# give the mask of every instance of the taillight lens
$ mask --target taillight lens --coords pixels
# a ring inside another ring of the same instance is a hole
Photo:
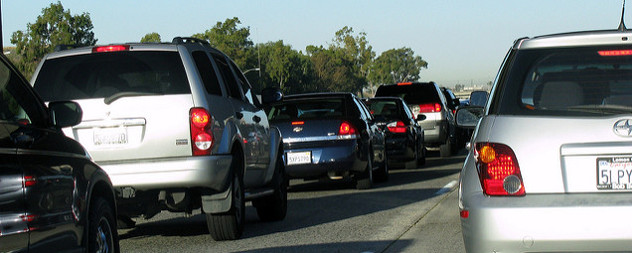
[[[34,186],[37,182],[36,178],[33,176],[25,176],[24,175],[23,180],[24,187],[29,187]]]
[[[419,107],[419,113],[425,113],[436,112],[440,112],[442,108],[441,104],[439,103],[430,103],[426,104],[420,104]]]
[[[476,143],[476,162],[483,191],[486,195],[495,196],[525,196],[525,191],[524,184],[516,157],[512,149],[506,145],[495,143]]]
[[[209,155],[211,151],[213,144],[213,136],[211,131],[211,127],[212,121],[211,117],[207,110],[203,108],[192,108],[190,111],[190,125],[192,145],[193,156]]]
[[[349,122],[343,121],[340,126],[338,135],[351,135],[356,134],[356,130]]]
[[[106,46],[102,46],[94,47],[92,50],[93,53],[108,52],[127,51],[129,50],[130,46],[128,45],[110,45]]]
[[[395,122],[392,122],[388,124],[387,123],[387,128],[390,132],[395,133],[406,133],[407,129],[407,127],[404,123],[403,121],[399,121]]]

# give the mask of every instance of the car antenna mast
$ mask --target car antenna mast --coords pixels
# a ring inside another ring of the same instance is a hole
[[[619,25],[618,30],[622,32],[624,32],[628,29],[625,26],[624,21],[625,5],[625,0],[623,0],[622,12],[621,16],[621,20]]]

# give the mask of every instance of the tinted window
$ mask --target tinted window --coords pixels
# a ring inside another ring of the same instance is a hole
[[[45,122],[41,105],[37,99],[28,90],[28,86],[18,75],[14,73],[6,66],[4,62],[0,61],[0,122],[5,122],[13,124],[20,124],[24,125],[33,123],[37,125],[44,126]]]
[[[420,85],[414,84],[412,85],[400,85],[402,86],[395,85],[383,86],[379,87],[376,93],[376,96],[385,96],[400,97],[410,105],[415,104],[437,103],[441,103],[438,93],[434,85]]]
[[[399,110],[396,101],[382,100],[372,100],[367,104],[371,112],[375,118],[379,120],[384,119],[399,119]]]
[[[190,87],[179,54],[175,52],[115,52],[111,53],[100,53],[72,56],[54,59],[46,60],[35,82],[34,87],[44,100],[49,101],[108,97],[119,92],[135,92],[165,94],[185,94],[190,93]]]
[[[632,55],[620,55],[617,50],[630,49],[618,47],[584,47],[552,50],[528,50],[520,51],[517,56],[508,80],[504,85],[502,100],[501,113],[537,115],[594,115],[628,113],[632,111]]]
[[[212,64],[208,57],[206,53],[201,51],[197,51],[192,53],[192,55],[196,64],[197,69],[201,76],[203,82],[206,89],[209,94],[218,95],[222,95],[221,89],[215,71],[212,66]]]
[[[269,108],[268,118],[271,120],[289,120],[312,119],[325,119],[345,116],[345,112],[344,99],[340,98],[319,98],[317,99],[293,100],[288,100],[281,104],[274,105]]]
[[[216,54],[213,54],[213,57],[218,66],[220,72],[226,86],[229,92],[229,96],[241,100],[242,98],[241,91],[236,80],[235,79],[233,73],[228,64],[224,56]]]
[[[252,104],[257,106],[261,106],[257,98],[253,93],[252,88],[247,80],[239,68],[232,62],[231,61],[231,66],[238,77],[237,81],[244,92],[244,94],[247,100]]]

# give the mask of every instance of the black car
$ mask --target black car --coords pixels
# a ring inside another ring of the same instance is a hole
[[[417,120],[422,120],[425,116],[419,113],[418,118],[413,115],[408,106],[400,97],[377,97],[377,98],[362,99],[368,107],[376,122],[385,133],[387,155],[389,167],[395,167],[416,168],[425,164],[426,158],[426,151],[424,141],[424,131],[422,127],[417,124]]]
[[[291,178],[316,179],[324,178],[335,179],[353,178],[356,182],[356,188],[361,189],[371,188],[373,181],[373,172],[377,181],[386,181],[388,173],[385,150],[384,135],[377,125],[364,103],[351,93],[315,93],[311,94],[292,95],[284,97],[282,101],[269,106],[267,110],[271,124],[279,128],[283,137],[287,175]]]
[[[455,153],[458,148],[457,143],[456,128],[450,100],[448,100],[438,85],[434,82],[405,82],[395,84],[379,86],[374,97],[400,97],[406,102],[414,115],[422,114],[426,116],[425,120],[417,122],[424,128],[425,138],[425,143],[428,150],[439,151],[441,157],[447,157]]]
[[[63,134],[61,128],[78,124],[82,117],[82,110],[76,102],[51,102],[47,108],[25,79],[20,75],[4,56],[0,56],[0,252],[119,252],[115,218],[117,214],[113,188],[108,175],[90,159],[89,155],[81,145]]]

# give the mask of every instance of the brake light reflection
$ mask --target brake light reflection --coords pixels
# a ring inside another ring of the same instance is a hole
[[[632,50],[628,50],[630,49],[626,50],[608,50],[598,51],[598,54],[601,56],[627,56],[632,55]]]

